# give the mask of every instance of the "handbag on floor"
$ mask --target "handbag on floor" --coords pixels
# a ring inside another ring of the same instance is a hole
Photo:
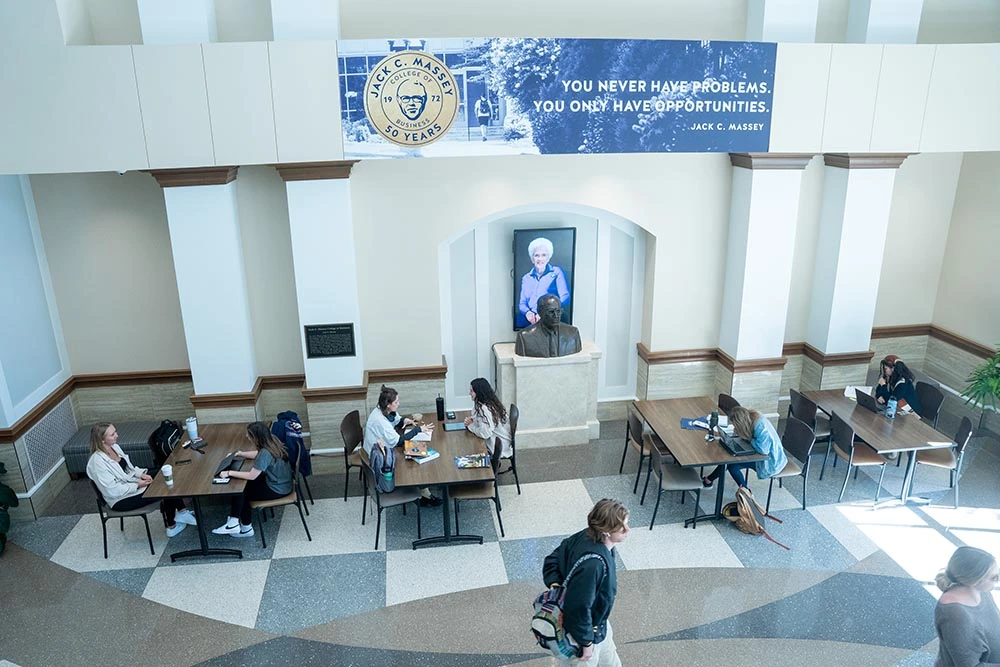
[[[600,554],[590,553],[582,556],[576,561],[565,578],[561,586],[549,588],[537,596],[533,604],[534,612],[531,622],[531,630],[539,646],[552,652],[553,656],[562,661],[581,656],[581,647],[563,627],[563,606],[569,581],[576,569],[585,561],[592,558],[600,559],[604,567],[603,578],[607,573],[607,563]]]

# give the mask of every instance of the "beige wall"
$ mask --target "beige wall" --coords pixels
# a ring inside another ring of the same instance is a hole
[[[151,176],[133,171],[122,176],[106,173],[31,176],[31,184],[72,372],[78,374],[185,368],[189,367],[162,191]]]
[[[1000,153],[967,153],[963,161],[947,241],[933,316],[933,324],[991,347],[1000,342],[1000,283],[996,277],[997,249],[1000,245],[1000,225],[997,212],[1000,208]]]
[[[905,160],[896,175],[874,321],[875,327],[928,323],[932,321],[937,290],[962,158],[960,153],[915,154]]]
[[[805,342],[808,322],[818,230],[824,180],[824,165],[822,156],[816,156],[810,162],[804,171],[801,184],[798,217],[792,263],[792,271],[784,342]]]
[[[353,169],[351,181],[366,369],[440,364],[441,346],[437,259],[441,242],[471,227],[475,221],[513,207],[544,203],[575,203],[607,210],[639,225],[657,238],[653,298],[649,308],[652,350],[716,347],[717,342],[732,170],[727,154],[679,154],[675,155],[510,157],[503,159],[475,158],[434,160],[433,167],[408,160],[363,161]],[[412,301],[418,308],[420,326],[407,326],[402,336],[398,324],[404,319],[399,300]],[[691,304],[698,304],[698,317],[690,316]]]

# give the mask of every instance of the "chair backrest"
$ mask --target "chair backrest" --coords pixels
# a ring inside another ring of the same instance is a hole
[[[380,493],[375,482],[374,475],[371,466],[370,459],[367,453],[362,448],[360,455],[362,462],[362,472],[364,476],[366,490],[375,500],[378,506],[380,504]]]
[[[360,445],[363,440],[364,436],[360,420],[360,414],[358,410],[354,410],[346,415],[343,419],[340,426],[340,430],[345,447],[345,455],[350,455]]]
[[[940,389],[926,382],[920,381],[915,384],[915,389],[921,408],[917,413],[923,418],[932,421],[936,421],[939,412],[944,399],[944,396]]]
[[[658,478],[662,477],[663,456],[659,449],[655,446],[650,447],[651,465],[656,472]]]
[[[515,403],[511,403],[508,412],[508,419],[511,436],[511,445],[513,450],[519,417],[519,410]]]
[[[629,409],[628,414],[628,422],[629,438],[638,445],[642,445],[643,429],[643,422],[635,412],[634,410]]]
[[[855,435],[854,431],[849,424],[845,421],[834,411],[831,416],[831,439],[836,446],[849,455],[853,452]]]
[[[492,470],[494,474],[494,482],[497,483],[497,474],[501,463],[502,445],[501,439],[498,435],[495,439],[495,446],[493,452],[491,452],[490,461]]]
[[[787,421],[782,439],[782,444],[787,454],[791,455],[804,464],[809,461],[815,441],[815,435],[813,429],[806,423],[794,417],[790,417]]]
[[[96,496],[99,513],[103,515],[109,507],[106,502],[99,488],[93,480],[88,478],[88,480]]]
[[[973,428],[971,420],[967,417],[963,417],[956,435],[955,440],[957,445],[956,454],[961,455],[963,452],[971,437]]]
[[[720,393],[718,400],[719,408],[724,414],[728,415],[732,408],[740,406],[740,403],[733,397],[724,393]]]
[[[817,412],[818,408],[817,404],[809,399],[799,392],[794,389],[790,389],[789,417],[792,417],[803,422],[812,429],[815,429]]]

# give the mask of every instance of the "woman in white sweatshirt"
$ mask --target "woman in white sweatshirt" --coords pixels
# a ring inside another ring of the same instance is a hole
[[[507,412],[487,380],[483,378],[476,378],[470,384],[470,395],[474,404],[472,415],[464,420],[467,429],[485,441],[487,451],[491,453],[496,437],[500,438],[502,445],[502,458],[509,458],[512,454],[511,433]]]
[[[194,514],[185,508],[184,502],[180,498],[154,499],[143,498],[143,494],[152,480],[146,469],[133,466],[129,458],[117,444],[118,434],[112,423],[98,423],[92,427],[90,439],[91,454],[87,466],[87,476],[96,484],[110,509],[122,511],[135,509],[159,502],[165,523],[167,536],[172,537],[180,533],[186,525],[197,525]]]

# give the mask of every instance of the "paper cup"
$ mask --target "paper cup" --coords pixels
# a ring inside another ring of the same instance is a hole
[[[167,486],[172,486],[174,482],[173,478],[173,474],[172,465],[166,464],[161,467],[161,474],[163,475],[164,481]]]
[[[195,417],[190,417],[186,419],[185,424],[189,439],[194,440],[198,438],[198,428],[197,421]]]

